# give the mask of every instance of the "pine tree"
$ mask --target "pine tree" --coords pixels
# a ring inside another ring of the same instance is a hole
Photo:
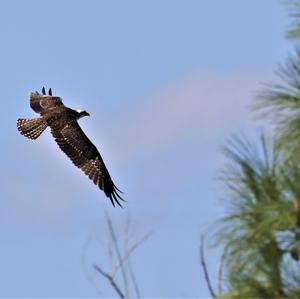
[[[300,50],[296,51],[278,71],[279,83],[268,84],[260,93],[254,103],[254,110],[271,121],[267,124],[269,133],[268,137],[262,134],[255,143],[244,137],[233,137],[224,148],[224,152],[228,160],[221,173],[221,178],[226,187],[229,205],[228,216],[222,219],[221,228],[217,234],[217,241],[224,246],[224,254],[222,258],[223,272],[222,282],[224,291],[220,291],[218,298],[300,298]],[[294,21],[291,30],[287,33],[288,38],[293,38],[297,45],[300,39],[300,0],[291,4],[292,16]]]

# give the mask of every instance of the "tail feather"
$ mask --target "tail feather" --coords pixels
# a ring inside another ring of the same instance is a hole
[[[18,119],[17,122],[17,128],[20,132],[23,135],[28,138],[33,139],[37,139],[47,127],[47,124],[45,120],[41,118],[37,118],[35,119]]]

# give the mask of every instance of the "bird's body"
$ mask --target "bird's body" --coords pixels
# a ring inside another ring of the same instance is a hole
[[[43,87],[43,94],[35,93],[30,93],[30,107],[41,116],[35,119],[18,119],[17,123],[17,127],[21,134],[31,139],[35,139],[39,137],[46,128],[50,127],[52,134],[60,148],[71,160],[73,164],[80,168],[99,188],[103,190],[107,197],[109,197],[113,205],[120,204],[119,200],[123,200],[119,194],[120,190],[115,186],[111,178],[99,152],[94,144],[87,137],[80,127],[77,121],[81,117],[90,115],[86,111],[74,110],[67,107],[63,104],[61,98],[53,96],[50,88],[47,96]]]

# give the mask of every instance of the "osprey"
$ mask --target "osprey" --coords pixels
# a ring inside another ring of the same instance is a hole
[[[30,105],[33,110],[41,115],[39,118],[31,119],[23,119],[21,118],[17,120],[17,127],[21,134],[30,139],[37,139],[47,127],[50,127],[53,136],[60,149],[70,158],[74,165],[81,169],[106,195],[110,200],[114,207],[116,202],[121,207],[119,200],[123,200],[118,192],[122,193],[115,185],[112,180],[100,154],[96,147],[88,138],[80,127],[77,120],[90,114],[85,111],[75,110],[69,108],[64,105],[61,98],[56,96],[52,96],[52,91],[50,87],[47,96],[43,86],[41,95],[37,92],[30,94]]]

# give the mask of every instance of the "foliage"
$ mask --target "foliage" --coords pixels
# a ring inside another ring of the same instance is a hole
[[[282,160],[276,148],[262,136],[259,141],[260,147],[244,138],[234,138],[223,150],[230,160],[222,172],[222,178],[225,182],[230,200],[230,214],[223,219],[222,228],[218,235],[218,241],[226,246],[226,253],[224,257],[226,267],[227,295],[223,298],[295,298],[295,293],[300,299],[300,270],[299,266],[300,246],[300,170],[295,164],[286,162]]]
[[[291,25],[291,27],[286,34],[287,38],[293,39],[297,39],[296,40],[300,37],[300,2],[298,1],[291,1],[289,7],[290,11],[290,15],[293,21]]]
[[[298,49],[294,55],[289,58],[285,66],[281,66],[277,73],[282,82],[265,85],[267,86],[259,93],[258,98],[253,105],[253,109],[265,118],[270,119],[272,125],[274,125],[276,147],[277,145],[282,151],[287,159],[299,160],[300,156],[299,146],[300,134],[300,52]]]
[[[300,298],[300,51],[296,50],[284,66],[281,66],[277,73],[281,82],[266,85],[259,94],[254,104],[255,112],[271,121],[268,126],[268,138],[262,134],[257,142],[252,142],[244,137],[233,137],[224,148],[224,152],[228,160],[221,173],[221,178],[225,185],[229,203],[228,216],[222,219],[221,227],[217,235],[217,241],[225,247],[222,259],[222,287],[217,298]],[[291,6],[293,10],[292,15],[294,21],[288,33],[288,38],[300,39],[300,1],[294,1]]]

